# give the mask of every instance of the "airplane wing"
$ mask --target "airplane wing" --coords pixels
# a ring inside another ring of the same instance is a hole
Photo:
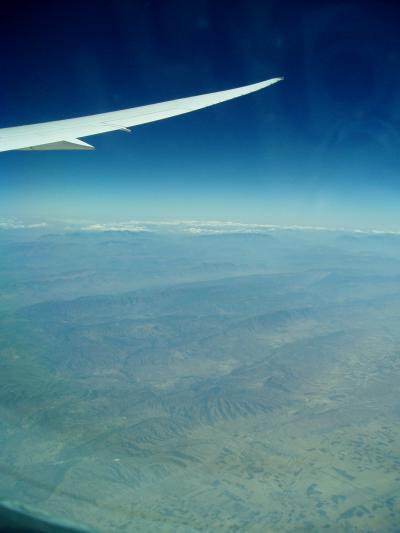
[[[105,113],[49,122],[0,129],[0,151],[19,150],[92,150],[93,146],[80,139],[85,137],[117,130],[131,131],[127,128],[134,126],[164,119],[193,111],[223,102],[267,87],[283,79],[282,76],[242,87],[149,105]]]

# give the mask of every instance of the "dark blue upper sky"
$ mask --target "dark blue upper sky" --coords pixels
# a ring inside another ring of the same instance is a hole
[[[4,153],[0,155],[0,216],[106,219],[137,218],[216,218],[260,222],[375,227],[399,227],[398,203],[400,199],[399,171],[400,79],[400,34],[398,27],[400,8],[386,2],[310,1],[306,2],[223,0],[149,0],[101,2],[49,1],[33,2],[5,2],[1,7],[0,38],[0,122],[4,127],[114,110],[238,86],[285,74],[287,80],[261,92],[196,113],[138,127],[130,135],[118,132],[92,138],[96,152],[70,153]]]

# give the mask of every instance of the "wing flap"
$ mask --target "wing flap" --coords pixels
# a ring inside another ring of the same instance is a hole
[[[95,150],[94,146],[91,145],[79,139],[71,139],[69,140],[65,140],[49,143],[41,144],[37,144],[29,147],[19,148],[19,150],[26,151],[40,151],[63,150]]]

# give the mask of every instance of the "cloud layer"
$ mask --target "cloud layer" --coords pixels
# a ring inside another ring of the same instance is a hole
[[[128,232],[166,232],[183,233],[195,235],[210,234],[226,234],[233,233],[250,234],[270,233],[276,231],[301,231],[324,232],[341,232],[363,234],[375,234],[373,235],[385,234],[400,235],[400,230],[360,229],[352,229],[341,227],[336,227],[289,225],[280,225],[248,223],[229,221],[207,220],[209,221],[191,220],[147,221],[130,220],[124,222],[98,223],[85,225],[80,228],[82,231],[97,232],[113,231]]]
[[[51,221],[29,222],[16,219],[0,219],[0,230],[30,230],[48,228],[56,228],[63,231],[104,232],[159,233],[169,233],[197,235],[242,234],[268,234],[278,231],[293,232],[297,231],[306,232],[320,232],[374,235],[400,235],[400,229],[391,229],[387,230],[370,228],[369,229],[304,225],[284,225],[249,223],[215,220],[184,220],[180,219],[170,220],[131,220],[105,223],[84,221]]]
[[[48,226],[48,222],[28,223],[13,219],[8,219],[6,220],[0,220],[0,230],[8,230],[29,229],[33,229],[44,228]]]

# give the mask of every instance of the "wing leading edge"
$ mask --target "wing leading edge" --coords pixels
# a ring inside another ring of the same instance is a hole
[[[79,138],[119,130],[129,131],[129,127],[156,121],[186,113],[210,106],[260,90],[278,82],[284,78],[279,77],[242,87],[149,105],[100,114],[43,123],[21,126],[0,129],[0,151],[19,150],[91,150],[93,147]]]

